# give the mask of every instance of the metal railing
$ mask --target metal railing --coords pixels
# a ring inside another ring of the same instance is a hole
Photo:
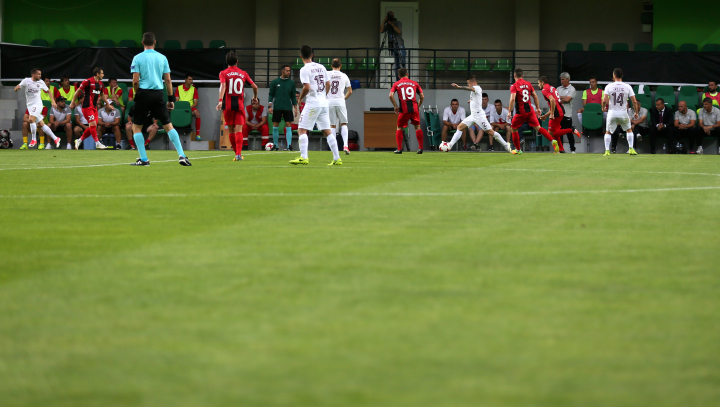
[[[404,67],[409,70],[411,79],[415,80],[425,88],[432,89],[449,88],[452,82],[464,84],[468,76],[474,73],[478,78],[478,83],[485,89],[506,89],[513,83],[512,72],[515,68],[523,68],[526,78],[531,79],[544,75],[551,78],[551,83],[557,82],[561,69],[561,52],[556,50],[485,50],[405,48]],[[314,61],[325,65],[330,69],[330,63],[335,58],[341,58],[343,62],[343,70],[351,80],[359,80],[363,88],[389,88],[396,79],[396,70],[398,66],[395,54],[400,54],[400,50],[373,48],[315,48],[314,53]],[[298,71],[303,65],[297,48],[229,48],[238,55],[238,66],[249,73],[251,77],[261,87],[267,87],[273,79],[278,78],[280,66],[291,65],[292,77],[299,87]]]

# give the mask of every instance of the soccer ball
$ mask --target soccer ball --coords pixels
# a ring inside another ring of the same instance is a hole
[[[267,151],[271,151],[274,147],[274,144],[272,143],[267,143],[265,146],[265,150]]]
[[[447,142],[442,142],[439,147],[439,150],[443,152],[447,152],[450,151],[451,147],[450,146]]]

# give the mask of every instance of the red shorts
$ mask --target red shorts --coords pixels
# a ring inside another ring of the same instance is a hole
[[[245,111],[240,111],[224,110],[225,125],[230,126],[241,126],[245,125]]]
[[[96,108],[83,108],[82,111],[83,115],[88,123],[93,122],[97,122],[98,118],[98,113]]]
[[[192,106],[191,111],[197,111],[197,108],[193,107]]]
[[[511,126],[513,130],[519,129],[524,123],[528,123],[532,127],[539,127],[538,118],[534,112],[530,112],[528,113],[516,114],[512,120]]]
[[[563,117],[555,117],[555,118],[549,121],[549,131],[551,132],[555,132],[561,130],[561,123],[563,119]]]
[[[397,127],[404,128],[408,127],[408,122],[411,122],[415,126],[420,126],[420,119],[419,112],[414,112],[412,113],[401,113],[399,114]]]

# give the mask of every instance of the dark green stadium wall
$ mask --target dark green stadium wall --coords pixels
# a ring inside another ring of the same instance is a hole
[[[700,0],[691,2],[684,6],[679,6],[676,1],[666,0],[656,0],[653,4],[654,11],[653,20],[653,46],[663,43],[675,44],[676,48],[685,43],[697,44],[701,49],[704,44],[720,44],[720,27],[718,23],[717,13],[709,12],[711,10],[717,10],[718,6],[717,1]]]
[[[3,41],[21,44],[30,44],[33,39],[46,39],[50,44],[57,39],[66,39],[73,43],[79,39],[90,39],[94,46],[99,39],[111,39],[117,44],[120,40],[132,39],[140,43],[145,23],[145,2],[141,0],[125,0],[121,2],[104,0],[77,0],[69,2],[62,2],[47,0],[33,0],[29,2],[22,0],[5,1],[2,15],[3,21]]]

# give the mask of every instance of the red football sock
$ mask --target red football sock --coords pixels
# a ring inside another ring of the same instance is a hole
[[[243,142],[243,133],[235,133],[235,137],[236,137],[235,141],[236,149],[236,155],[240,155],[242,154]]]
[[[198,117],[195,121],[196,129],[196,135],[199,136],[200,134],[201,120],[202,119]]]
[[[538,132],[551,142],[553,141],[553,138],[546,129],[545,129],[541,127],[538,130]]]
[[[231,147],[233,151],[236,151],[236,147],[235,134],[234,132],[230,133],[229,134],[229,138],[231,143]]]
[[[424,134],[421,129],[417,129],[416,132],[416,136],[418,143],[419,147],[422,151],[423,147]]]
[[[572,133],[573,130],[571,129],[560,129],[562,130],[557,130],[553,132],[554,137],[562,136],[568,134]]]
[[[516,150],[520,150],[521,145],[520,142],[520,137],[518,132],[512,132],[512,140]]]
[[[559,149],[559,151],[564,151],[564,149],[562,137],[563,136],[559,136],[555,135],[554,138],[558,143]]]
[[[396,133],[396,141],[398,148],[398,150],[402,150],[402,145],[404,136],[403,131],[404,130],[397,130]]]
[[[81,141],[83,141],[92,134],[90,132],[90,127],[87,127],[84,131],[81,137],[80,138]]]

